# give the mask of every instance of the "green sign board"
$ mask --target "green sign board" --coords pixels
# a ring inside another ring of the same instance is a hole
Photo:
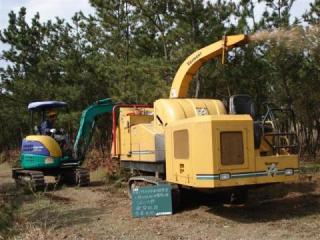
[[[168,215],[172,214],[172,205],[171,186],[166,184],[162,184],[160,185],[138,187],[134,188],[132,192],[132,213],[133,217],[142,217],[157,216]]]

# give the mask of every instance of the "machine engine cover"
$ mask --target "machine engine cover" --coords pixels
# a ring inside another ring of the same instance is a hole
[[[41,142],[37,141],[32,141],[24,139],[22,142],[22,146],[21,153],[29,154],[33,154],[46,156],[50,156],[50,152],[49,151]]]

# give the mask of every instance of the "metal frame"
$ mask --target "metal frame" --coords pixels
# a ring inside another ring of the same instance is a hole
[[[113,148],[113,155],[116,156],[117,154],[117,111],[121,108],[152,108],[153,106],[153,104],[124,104],[121,103],[114,105],[112,112],[112,130]]]
[[[36,134],[36,132],[34,130],[34,113],[36,112],[41,114],[41,121],[42,123],[45,119],[45,111],[50,108],[46,108],[39,110],[36,111],[34,110],[29,110],[30,112],[30,122],[29,120],[30,127],[30,131],[32,134]],[[67,104],[66,106],[54,108],[57,109],[63,109],[66,114],[70,114],[69,110],[69,106]],[[68,124],[68,130],[70,130],[71,122],[69,119]]]
[[[133,170],[138,170],[146,172],[155,173],[165,174],[165,162],[143,162],[127,161],[121,160],[120,163],[121,168]]]
[[[279,152],[281,148],[285,148],[289,149],[289,152],[293,152],[295,153],[299,147],[298,137],[296,133],[295,115],[292,109],[290,108],[274,108],[267,105],[267,112],[265,116],[263,117],[262,122],[262,133],[265,141],[273,150],[273,154],[279,153]],[[274,112],[279,111],[288,115],[291,115],[291,119],[289,119],[289,121],[291,120],[294,130],[294,132],[281,132],[279,126],[277,126],[277,122],[274,113]],[[265,133],[264,125],[265,125],[267,119],[269,119],[273,122],[274,126],[274,127],[277,132],[273,133]],[[289,145],[280,145],[280,137],[287,137],[289,140]],[[267,136],[272,136],[272,142],[268,141]],[[296,144],[290,144],[290,142],[294,142]]]

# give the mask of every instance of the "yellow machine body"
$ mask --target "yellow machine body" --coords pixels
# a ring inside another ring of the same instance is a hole
[[[165,162],[165,175],[168,182],[199,188],[206,188],[227,187],[293,181],[298,179],[298,155],[291,155],[284,149],[282,154],[273,155],[270,147],[262,141],[259,149],[254,149],[254,137],[253,121],[250,115],[232,115],[227,113],[221,101],[209,99],[160,99],[155,102],[154,109],[147,109],[148,115],[130,115],[130,108],[120,109],[119,124],[118,130],[120,134],[118,139],[119,145],[120,160],[138,163],[152,163]],[[286,175],[286,171],[292,172],[292,175]]]
[[[206,188],[225,187],[291,181],[296,180],[298,167],[298,159],[297,155],[287,155],[261,156],[259,149],[255,150],[254,145],[253,123],[252,118],[248,115],[222,115],[218,116],[212,115],[189,118],[168,125],[165,131],[166,141],[166,175],[169,182],[200,188]],[[285,174],[286,169],[292,169],[293,175],[287,176]]]
[[[44,146],[49,152],[51,157],[60,157],[62,156],[62,152],[60,147],[56,140],[51,137],[52,136],[40,135],[30,135],[26,137],[26,140],[31,141],[36,141],[44,145]]]
[[[119,136],[117,142],[117,154],[118,152],[121,160],[131,161],[152,162],[158,159],[156,149],[158,131],[152,127],[151,123],[153,119],[153,109],[151,108],[144,109],[144,111],[138,113],[134,110],[130,108],[121,108],[119,115],[119,123],[118,132],[117,136]],[[158,147],[158,152],[160,151]],[[162,153],[164,150],[162,148]]]
[[[163,174],[168,182],[199,188],[219,188],[293,181],[298,179],[298,156],[283,148],[276,155],[271,146],[266,144],[265,137],[261,136],[261,146],[255,149],[254,138],[254,122],[251,116],[246,114],[228,114],[223,103],[219,100],[211,99],[195,99],[185,98],[187,94],[189,83],[202,64],[210,59],[220,55],[224,56],[224,51],[240,44],[246,43],[248,39],[245,35],[234,35],[201,49],[190,55],[180,67],[173,81],[169,99],[160,99],[154,102],[154,108],[145,108],[133,114],[133,108],[120,108],[116,144],[117,142],[116,154],[122,162],[138,163],[163,163],[165,167]]]

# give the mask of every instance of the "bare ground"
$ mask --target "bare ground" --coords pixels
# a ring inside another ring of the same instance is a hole
[[[235,206],[225,205],[218,201],[215,195],[203,194],[188,190],[183,192],[183,203],[181,211],[171,216],[140,219],[132,218],[130,201],[127,196],[125,187],[116,187],[111,184],[104,184],[95,181],[92,186],[84,188],[65,187],[61,189],[49,191],[43,194],[29,194],[17,193],[14,189],[9,168],[0,167],[0,194],[7,195],[6,199],[15,203],[15,213],[11,224],[7,227],[6,236],[12,239],[147,239],[155,240],[160,239],[169,239],[173,240],[184,239],[320,239],[320,179],[315,175],[312,181],[306,180],[297,183],[278,185],[251,191],[248,206]]]

